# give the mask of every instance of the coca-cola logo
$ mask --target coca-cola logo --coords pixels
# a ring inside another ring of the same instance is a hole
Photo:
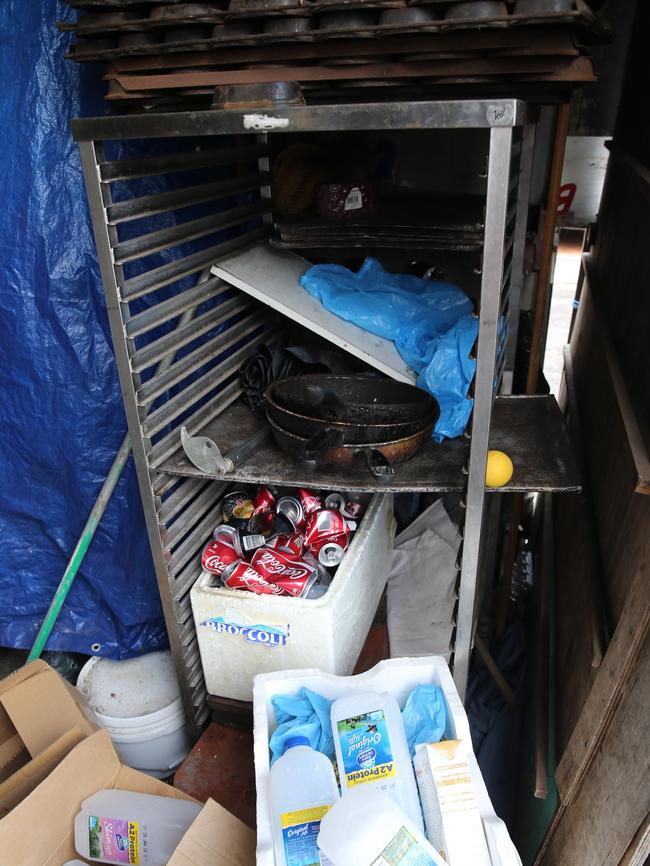
[[[237,575],[238,578],[241,583],[248,587],[263,586],[267,590],[269,594],[282,594],[282,589],[279,587],[273,586],[273,588],[266,582],[254,568],[248,567],[246,570]]]
[[[309,574],[309,570],[306,566],[294,565],[287,565],[279,560],[269,551],[261,551],[255,558],[254,564],[258,567],[263,567],[269,574],[279,574],[296,579],[303,578]]]
[[[227,567],[229,563],[225,562],[220,556],[219,554],[213,554],[211,555],[204,555],[203,562],[205,568],[216,573],[222,573]]]

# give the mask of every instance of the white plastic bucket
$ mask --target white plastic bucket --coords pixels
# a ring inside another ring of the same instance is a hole
[[[125,764],[157,778],[163,778],[171,774],[185,758],[192,745],[187,729],[177,680],[169,652],[157,652],[124,661],[116,661],[94,657],[85,664],[79,675],[77,686],[88,699],[100,722],[110,735],[116,750]]]

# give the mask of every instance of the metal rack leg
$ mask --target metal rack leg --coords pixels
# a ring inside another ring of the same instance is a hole
[[[461,699],[465,696],[474,628],[485,492],[485,477],[496,367],[496,355],[500,313],[500,302],[504,257],[504,238],[506,221],[512,142],[512,128],[492,128],[490,134],[486,214],[476,367],[466,503],[466,512],[456,625],[456,639],[454,651],[454,677]]]
[[[521,296],[524,276],[524,262],[533,158],[535,142],[535,124],[528,124],[524,127],[520,165],[520,172],[514,233],[508,314],[505,367],[501,392],[505,394],[511,394],[514,373],[519,325]]]

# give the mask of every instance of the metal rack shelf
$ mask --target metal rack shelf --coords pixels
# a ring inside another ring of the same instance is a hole
[[[434,492],[463,491],[466,482],[463,471],[469,452],[469,441],[463,438],[440,443],[428,442],[415,457],[397,468],[393,481],[379,484],[364,470],[322,468],[313,473],[301,469],[300,464],[279,449],[269,434],[232,472],[224,475],[208,475],[194,467],[181,449],[158,467],[160,471],[174,476],[246,483],[266,482],[290,486],[312,486],[320,489],[399,492],[411,491]],[[495,399],[490,435],[490,447],[502,450],[510,455],[515,467],[513,476],[506,487],[490,489],[486,492],[564,492],[580,490],[580,478],[559,407],[554,397],[541,395],[532,397],[502,396]],[[219,444],[227,443],[224,449],[226,456],[236,457],[248,440],[259,435],[267,426],[265,421],[255,419],[243,404],[234,404],[199,431]]]
[[[261,342],[277,339],[284,317],[269,316],[268,307],[209,272],[212,266],[267,236],[272,208],[267,137],[302,131],[482,130],[487,164],[478,314],[473,409],[468,438],[441,446],[428,444],[414,460],[398,470],[400,489],[462,490],[465,511],[452,638],[453,671],[460,693],[464,694],[480,594],[479,569],[484,539],[485,471],[489,444],[510,452],[517,471],[507,490],[572,490],[579,482],[553,398],[519,399],[508,396],[513,375],[535,126],[533,114],[522,101],[507,100],[414,101],[284,107],[255,111],[217,110],[73,120],[72,131],[79,144],[119,374],[160,595],[188,718],[199,727],[209,713],[188,592],[198,576],[198,554],[214,528],[214,513],[231,480],[195,476],[179,457],[180,427],[211,433],[239,467],[232,480],[268,480],[299,476],[275,447],[263,441],[237,404],[241,391],[237,370]],[[336,480],[317,476],[324,486],[365,488],[347,475]],[[136,157],[128,139],[144,139]],[[504,338],[505,348],[497,364],[497,348]],[[146,196],[137,178],[148,178]]]

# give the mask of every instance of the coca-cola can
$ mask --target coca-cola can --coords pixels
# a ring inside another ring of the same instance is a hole
[[[267,546],[273,549],[279,549],[296,557],[302,556],[305,544],[305,539],[303,531],[287,534],[278,534],[270,538],[267,542]]]
[[[324,505],[322,498],[315,493],[304,488],[300,488],[298,491],[298,498],[301,504],[303,510],[303,514],[307,516],[313,512],[322,509]]]
[[[267,542],[266,536],[263,534],[241,532],[240,534],[242,547],[245,555],[265,545]]]
[[[306,561],[297,559],[281,550],[266,547],[256,551],[251,560],[253,566],[265,580],[276,584],[280,578],[308,584],[307,591],[318,577],[318,569]]]
[[[285,577],[278,577],[274,580],[274,584],[282,589],[285,595],[293,596],[298,598],[311,597],[310,593],[316,585],[316,576],[311,575],[296,579]]]
[[[287,496],[279,499],[276,505],[276,513],[284,516],[291,522],[294,531],[301,529],[305,524],[305,514],[301,502],[297,497]]]
[[[361,516],[364,507],[359,503],[347,499],[340,493],[335,492],[328,494],[325,500],[325,508],[338,510],[348,518],[357,519]]]
[[[255,594],[266,595],[280,595],[284,594],[283,589],[273,583],[268,582],[252,565],[243,561],[239,561],[230,565],[221,576],[223,584],[226,588],[247,590]]]
[[[252,516],[255,517],[270,512],[274,512],[278,497],[277,491],[274,487],[267,485],[259,485],[256,490],[252,500],[254,508]]]
[[[254,510],[253,502],[248,492],[244,490],[240,490],[231,492],[225,496],[222,502],[222,512],[224,521],[237,525],[247,521],[251,518]]]
[[[334,492],[327,495],[325,502],[325,508],[337,510],[341,512],[345,512],[347,503],[345,498],[342,494]]]
[[[346,549],[342,544],[337,541],[335,542],[327,542],[320,547],[318,551],[318,561],[323,565],[327,567],[334,567],[340,564],[344,557]]]
[[[339,565],[349,545],[350,535],[345,518],[340,511],[332,509],[323,509],[308,516],[305,531],[305,544],[318,559],[320,563],[328,567]]]
[[[360,519],[364,511],[364,507],[361,503],[350,500],[346,502],[345,510],[344,512],[346,516],[356,520]]]
[[[202,553],[202,564],[203,568],[212,573],[222,576],[229,567],[241,560],[241,552],[239,552],[231,545],[222,539],[217,538],[207,544]]]
[[[243,550],[241,544],[239,529],[230,525],[220,524],[222,525],[217,526],[213,533],[213,539],[222,541],[222,542],[230,545],[237,551],[240,557],[243,555]]]

